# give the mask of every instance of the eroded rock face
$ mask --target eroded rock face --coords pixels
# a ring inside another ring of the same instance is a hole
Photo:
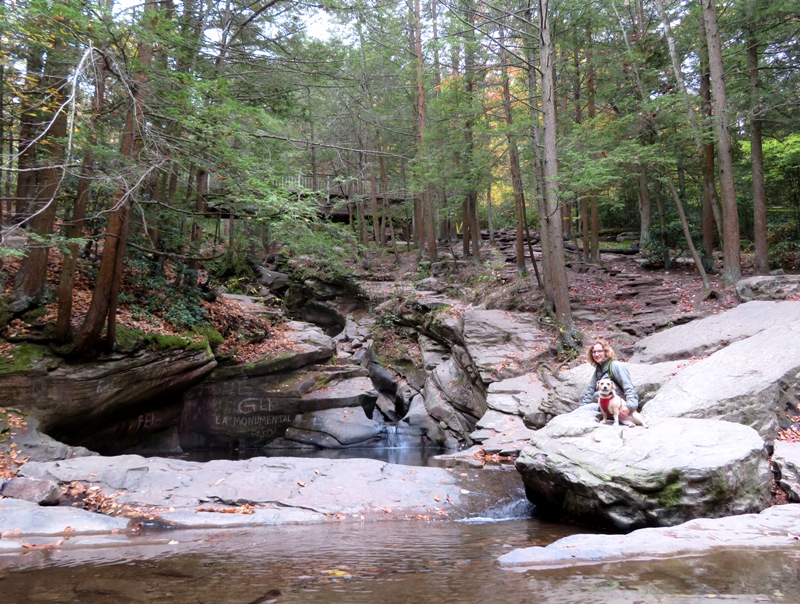
[[[552,337],[540,328],[538,316],[532,313],[510,312],[499,310],[469,310],[462,315],[464,340],[480,372],[481,378],[487,383],[521,375],[530,371],[538,360],[547,356],[548,346]]]
[[[293,372],[262,375],[229,377],[225,379],[211,379],[199,385],[184,395],[184,405],[179,427],[181,446],[185,449],[201,448],[217,446],[259,447],[282,436],[300,414],[338,408],[363,408],[371,417],[378,396],[365,369],[355,366],[310,366]]]
[[[363,447],[372,444],[379,440],[384,430],[384,424],[368,418],[362,407],[340,409],[330,409],[306,413],[298,415],[286,431],[285,437],[289,440],[318,447],[329,448]]]
[[[765,444],[756,431],[748,427],[723,421],[673,418],[651,421],[649,429],[620,427],[599,423],[594,412],[576,412],[557,417],[533,435],[516,462],[530,500],[535,504],[537,513],[594,527],[603,527],[626,531],[647,526],[670,526],[698,517],[713,518],[761,511],[770,504],[771,477]]]
[[[14,407],[38,420],[41,430],[57,438],[69,435],[68,442],[75,442],[108,422],[110,418],[135,415],[138,407],[154,398],[171,392],[177,395],[202,379],[212,371],[217,363],[208,347],[156,351],[145,349],[131,355],[114,354],[92,361],[74,365],[54,355],[45,347],[26,344],[28,348],[36,350],[25,370],[0,375],[0,389],[4,400],[13,401]]]

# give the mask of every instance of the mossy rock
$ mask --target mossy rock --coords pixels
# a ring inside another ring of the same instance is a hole
[[[659,506],[665,509],[675,508],[681,506],[684,502],[684,494],[682,485],[680,481],[668,483],[658,494],[657,499]]]
[[[0,354],[0,375],[30,371],[36,369],[44,358],[49,355],[49,350],[47,347],[35,344],[25,343],[14,344]]]
[[[211,326],[201,326],[195,328],[195,332],[203,337],[207,340],[210,347],[214,349],[224,343],[224,338],[221,333]]]

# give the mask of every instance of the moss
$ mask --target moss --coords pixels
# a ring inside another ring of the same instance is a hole
[[[224,343],[224,338],[221,333],[211,326],[199,326],[195,328],[195,332],[205,338],[212,349]]]
[[[665,485],[663,489],[658,493],[657,500],[660,507],[667,509],[675,508],[683,504],[684,498],[683,488],[678,480],[675,480]]]
[[[193,350],[205,350],[209,348],[209,341],[205,339],[196,342],[186,337],[148,333],[148,334],[118,324],[116,334],[117,351],[124,353],[130,353],[145,346],[155,351],[164,351],[180,349]]]
[[[704,492],[706,496],[711,504],[719,504],[725,502],[729,497],[729,488],[727,479],[723,473],[717,472],[708,480],[704,487]]]
[[[17,345],[14,345],[0,354],[0,374],[7,374],[27,371],[35,368],[36,364],[40,361],[49,353],[47,347],[26,343]]]
[[[124,353],[129,353],[134,351],[141,347],[144,341],[144,334],[137,330],[126,327],[123,325],[116,325],[116,340],[117,350]]]
[[[145,342],[151,349],[156,350],[191,349],[198,346],[189,339],[178,336],[155,334],[147,334],[145,337]],[[203,348],[207,345],[204,341]]]

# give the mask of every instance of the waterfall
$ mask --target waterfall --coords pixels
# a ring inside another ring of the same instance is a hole
[[[398,427],[397,425],[392,425],[388,424],[385,426],[386,430],[386,448],[393,449],[401,447],[401,438]]]

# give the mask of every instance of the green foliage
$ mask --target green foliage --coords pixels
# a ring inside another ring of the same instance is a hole
[[[278,257],[278,267],[299,283],[311,278],[329,282],[353,277],[353,269],[347,263],[356,263],[362,250],[353,233],[344,226],[333,223],[319,222],[294,221],[283,219],[274,225],[274,238],[282,244]]]
[[[144,254],[131,254],[129,267],[132,273],[126,291],[119,294],[119,306],[129,310],[135,320],[145,321],[156,325],[163,321],[183,330],[190,330],[198,326],[207,324],[206,312],[201,305],[200,291],[196,286],[183,284],[178,287],[163,274],[153,274],[150,270],[151,262]]]

